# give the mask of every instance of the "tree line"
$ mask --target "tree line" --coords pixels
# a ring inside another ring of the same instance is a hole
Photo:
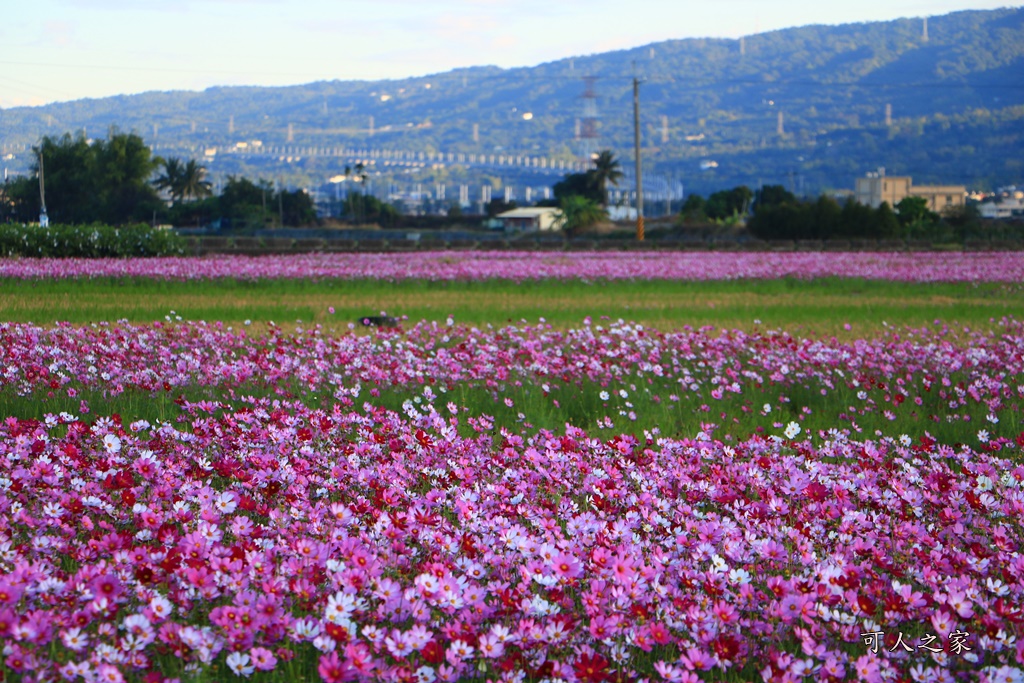
[[[930,239],[934,241],[964,240],[979,221],[974,207],[950,207],[941,215],[929,210],[926,199],[912,196],[904,198],[893,207],[884,202],[875,208],[860,204],[851,198],[842,203],[827,195],[809,199],[800,199],[780,185],[768,185],[755,192],[744,186],[713,193],[706,199],[699,195],[690,195],[682,206],[679,223],[689,225],[713,222],[739,224],[744,223],[750,234],[762,240],[894,239]]]
[[[30,175],[8,179],[0,188],[0,222],[32,223],[38,220],[42,207],[40,173],[43,177],[47,215],[52,223],[68,225],[101,224],[118,225],[155,222],[179,225],[204,225],[218,222],[224,226],[248,228],[284,225],[305,225],[316,221],[315,207],[311,197],[303,190],[277,189],[268,181],[229,176],[220,193],[215,196],[205,168],[194,160],[156,157],[141,137],[133,133],[122,133],[112,129],[106,140],[89,141],[82,135],[45,136],[32,150],[35,158]]]

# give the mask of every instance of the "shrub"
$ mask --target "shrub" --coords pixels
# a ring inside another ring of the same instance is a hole
[[[37,225],[7,224],[0,226],[0,256],[10,257],[16,256],[50,258],[145,257],[183,254],[185,250],[184,239],[168,230],[140,224],[117,227],[102,224],[80,225],[51,225],[45,228]]]

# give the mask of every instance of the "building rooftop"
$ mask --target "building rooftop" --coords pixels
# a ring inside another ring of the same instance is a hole
[[[496,218],[531,218],[559,211],[558,207],[524,207],[507,211],[496,215]]]

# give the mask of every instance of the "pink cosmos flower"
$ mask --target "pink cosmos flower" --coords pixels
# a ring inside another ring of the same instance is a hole
[[[351,679],[350,673],[339,658],[336,652],[332,651],[319,657],[318,672],[322,680],[326,683],[342,683]]]
[[[110,664],[103,663],[98,665],[96,672],[97,676],[97,680],[101,683],[124,683],[124,677],[118,668]]]
[[[481,654],[485,657],[492,659],[500,658],[504,653],[504,645],[498,637],[492,634],[488,634],[479,639],[477,647]]]
[[[778,610],[781,617],[785,623],[789,623],[801,617],[806,603],[807,599],[803,594],[790,594],[782,598],[779,604]]]
[[[251,661],[256,670],[263,671],[268,671],[273,670],[277,663],[277,659],[271,651],[262,647],[255,647],[250,650]]]
[[[109,601],[115,601],[121,594],[122,590],[121,585],[116,576],[108,573],[104,573],[96,577],[90,582],[89,587],[95,598],[100,599],[105,599]]]
[[[551,558],[551,565],[556,575],[560,578],[570,579],[577,578],[582,574],[582,569],[578,560],[570,554],[566,553],[558,553]]]

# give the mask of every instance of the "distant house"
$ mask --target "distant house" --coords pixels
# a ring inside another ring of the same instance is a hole
[[[1008,219],[1024,217],[1024,198],[1011,196],[1007,197],[997,198],[1001,201],[987,201],[979,204],[978,209],[980,216],[987,219]]]
[[[500,227],[506,232],[553,231],[561,229],[562,215],[559,209],[552,207],[526,207],[514,209],[495,215],[496,222],[500,222]]]
[[[929,211],[940,212],[948,207],[962,207],[965,203],[966,187],[961,185],[921,186],[913,185],[911,177],[905,176],[886,176],[884,169],[869,173],[864,177],[855,180],[854,198],[859,203],[876,209],[884,201],[892,208],[906,197],[919,197],[927,200]]]

